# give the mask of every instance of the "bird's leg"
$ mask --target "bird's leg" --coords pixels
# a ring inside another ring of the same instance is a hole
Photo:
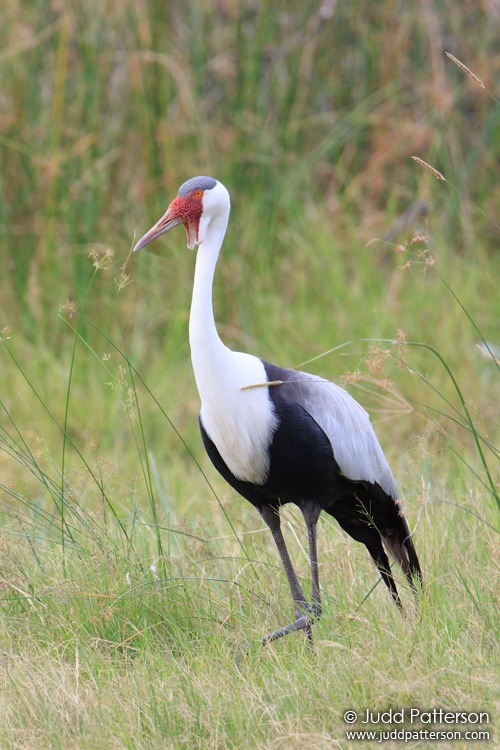
[[[269,527],[277,547],[287,576],[295,606],[296,618],[294,622],[270,634],[263,638],[263,644],[276,640],[293,631],[304,629],[311,644],[313,640],[309,613],[311,609],[304,595],[291,561],[281,529],[279,511],[279,507],[269,506],[265,505],[259,509],[264,520]]]
[[[319,584],[319,576],[317,552],[317,524],[321,510],[317,504],[307,503],[300,506],[307,526],[312,586],[311,600],[312,610],[315,618],[319,619],[322,614],[321,598]]]

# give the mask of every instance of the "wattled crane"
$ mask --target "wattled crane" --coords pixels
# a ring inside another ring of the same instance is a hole
[[[201,401],[199,423],[205,448],[216,469],[235,490],[255,506],[270,529],[286,572],[295,607],[295,621],[265,636],[263,643],[277,639],[292,631],[304,629],[312,642],[311,624],[322,614],[318,567],[316,527],[321,510],[329,513],[354,540],[365,544],[396,604],[401,605],[384,544],[396,559],[413,588],[422,581],[420,565],[398,497],[396,482],[365,410],[342,388],[315,375],[276,366],[249,354],[230,350],[220,339],[215,324],[212,301],[213,277],[230,214],[230,196],[224,185],[212,177],[198,176],[185,182],[163,216],[137,243],[134,250],[139,250],[173,227],[183,224],[186,230],[188,247],[193,250],[198,244],[189,326],[189,337],[193,369]],[[306,600],[290,558],[280,526],[280,507],[291,501],[301,509],[307,527],[312,584],[311,604]]]

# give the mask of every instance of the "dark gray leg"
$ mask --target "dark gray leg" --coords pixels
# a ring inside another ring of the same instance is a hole
[[[319,577],[317,553],[317,524],[321,510],[319,506],[314,504],[304,504],[301,508],[306,524],[308,533],[309,553],[310,559],[312,586],[311,603],[314,616],[319,619],[322,613],[320,589],[319,586]]]
[[[263,518],[269,527],[279,552],[288,580],[295,606],[295,610],[296,618],[294,622],[267,635],[263,640],[263,644],[276,640],[286,635],[291,632],[304,629],[311,643],[312,641],[311,619],[309,615],[311,608],[304,595],[291,561],[281,529],[280,522],[279,507],[263,506],[260,511]],[[317,574],[317,561],[316,563],[316,576]]]

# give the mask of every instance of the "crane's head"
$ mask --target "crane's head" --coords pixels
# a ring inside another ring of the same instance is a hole
[[[134,248],[134,252],[139,250],[173,227],[183,224],[187,235],[187,245],[190,250],[205,239],[209,224],[215,219],[222,219],[223,223],[222,232],[226,228],[230,205],[229,193],[223,185],[214,178],[205,176],[198,176],[186,181],[179,189],[177,197],[171,202],[166,212],[159,220],[137,243]]]

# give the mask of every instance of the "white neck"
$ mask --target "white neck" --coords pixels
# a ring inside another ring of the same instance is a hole
[[[228,351],[219,338],[215,323],[212,302],[212,292],[215,269],[227,225],[227,217],[223,216],[212,221],[207,228],[206,236],[198,248],[195,271],[189,326],[189,338],[194,372],[199,386],[199,379],[207,365],[207,360],[221,354],[224,350]]]
[[[223,344],[216,329],[212,304],[212,290],[215,268],[227,225],[228,211],[226,215],[213,218],[208,225],[197,255],[189,327],[189,336],[193,369],[201,402],[201,420],[205,430],[216,445],[225,462],[236,477],[261,484],[265,479],[269,468],[268,446],[277,423],[266,388],[245,389],[248,385],[265,383],[266,374],[262,361],[250,355],[232,351]]]

